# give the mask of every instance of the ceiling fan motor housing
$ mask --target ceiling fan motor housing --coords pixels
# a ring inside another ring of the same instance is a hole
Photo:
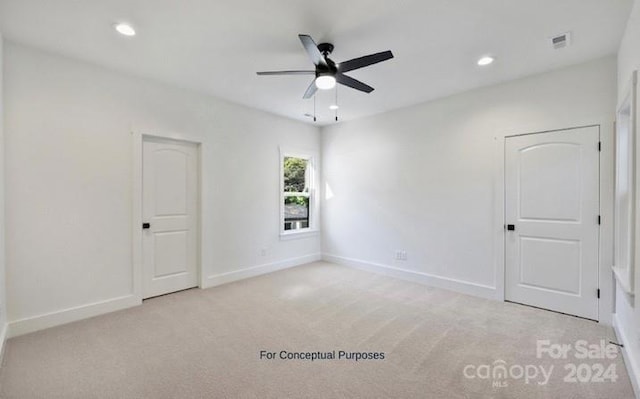
[[[327,66],[321,64],[316,66],[316,77],[323,76],[335,76],[338,70],[334,61],[328,58],[328,57],[332,52],[334,48],[334,45],[329,43],[321,43],[317,45],[318,49],[323,55],[325,59]]]
[[[321,76],[334,76],[337,74],[338,70],[335,64],[332,60],[326,59],[328,65],[327,67],[321,66],[317,66],[316,69],[316,77]]]
[[[321,43],[317,45],[318,49],[325,57],[330,54],[331,54],[334,49],[334,45],[330,43]]]

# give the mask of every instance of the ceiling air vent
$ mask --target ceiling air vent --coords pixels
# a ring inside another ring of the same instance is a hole
[[[566,32],[555,36],[550,39],[551,41],[552,47],[557,50],[557,49],[561,49],[567,47],[571,44],[571,34],[570,32]]]

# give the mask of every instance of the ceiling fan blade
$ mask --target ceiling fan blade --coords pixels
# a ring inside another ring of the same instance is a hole
[[[344,85],[363,92],[370,93],[375,90],[373,87],[369,86],[362,82],[341,73],[335,74],[335,77],[337,82]]]
[[[378,53],[369,55],[357,58],[339,63],[338,68],[339,72],[346,72],[361,68],[378,63],[384,61],[388,60],[394,57],[392,51],[385,51]]]
[[[317,45],[313,39],[309,35],[299,34],[299,38],[314,65],[318,66],[319,65],[326,67],[328,66],[326,61],[324,57],[318,49]]]
[[[317,87],[315,83],[315,79],[314,79],[306,91],[303,97],[303,99],[308,99],[314,96],[317,90]]]
[[[289,71],[271,71],[257,72],[257,75],[262,76],[271,76],[292,75],[314,75],[316,71],[291,70],[287,70]]]

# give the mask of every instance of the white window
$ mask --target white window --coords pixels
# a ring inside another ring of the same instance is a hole
[[[317,173],[315,161],[316,157],[310,153],[299,151],[289,151],[281,150],[280,162],[281,196],[280,204],[281,208],[280,231],[282,236],[290,236],[317,231],[318,210],[316,194]]]
[[[634,206],[635,188],[635,139],[636,73],[634,72],[630,87],[617,113],[616,128],[615,209],[614,250],[614,265],[613,269],[620,286],[629,294],[634,293],[634,264],[635,260],[634,247],[634,239],[635,231],[634,218],[635,210]]]

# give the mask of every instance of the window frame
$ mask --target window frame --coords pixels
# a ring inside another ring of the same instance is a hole
[[[637,72],[634,71],[624,96],[616,113],[615,160],[614,199],[614,263],[613,268],[614,274],[621,288],[629,295],[634,295],[635,264],[636,256],[635,240],[636,230],[636,209],[635,202],[638,196],[638,190],[636,170],[637,139],[636,130],[636,109],[637,103],[636,98]],[[624,210],[621,201],[621,186],[626,186],[626,192],[627,200],[624,204]],[[625,144],[621,141],[623,130],[625,134]],[[623,144],[628,146],[622,149]],[[624,150],[625,157],[621,156]],[[621,181],[624,175],[627,178]],[[626,160],[623,166],[622,161]]]
[[[319,172],[318,155],[316,151],[296,149],[280,147],[279,166],[280,193],[279,194],[280,202],[279,231],[281,240],[301,238],[307,236],[319,234],[319,195],[318,191],[319,183]],[[286,196],[284,189],[284,160],[288,157],[298,158],[307,160],[308,175],[309,181],[307,182],[308,193],[296,193],[309,198],[309,226],[305,228],[293,230],[284,230],[285,216],[285,208],[284,201]]]

